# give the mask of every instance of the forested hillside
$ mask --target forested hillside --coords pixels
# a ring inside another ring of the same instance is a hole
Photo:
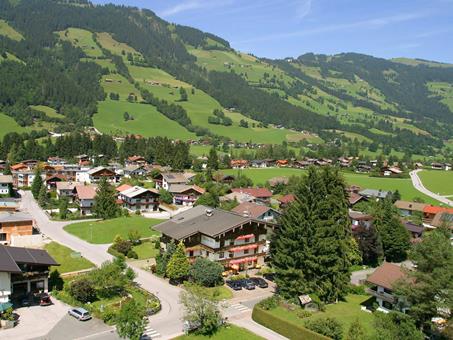
[[[94,126],[103,133],[119,136],[137,134],[147,137],[159,136],[185,140],[203,138],[211,140],[279,144],[286,142],[296,147],[311,145],[315,148],[338,148],[352,155],[361,153],[372,156],[382,153],[411,157],[422,157],[437,154],[448,158],[452,156],[453,114],[453,66],[446,64],[408,59],[388,60],[352,53],[330,56],[311,54],[280,60],[264,59],[236,51],[222,38],[193,28],[169,23],[156,16],[152,11],[111,5],[95,6],[84,0],[59,1],[43,0],[12,1],[0,0],[0,121],[5,121],[7,129],[19,132],[42,130],[59,132],[83,130],[86,126]]]

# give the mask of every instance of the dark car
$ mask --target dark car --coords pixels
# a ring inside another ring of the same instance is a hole
[[[268,274],[264,274],[263,277],[267,280],[273,282],[274,280],[274,273],[266,273]]]
[[[254,284],[260,288],[268,288],[268,284],[263,278],[257,277],[253,277],[249,279],[254,283]]]
[[[227,280],[226,282],[227,286],[234,290],[240,290],[242,289],[242,285],[240,281]]]
[[[252,280],[248,279],[239,280],[241,281],[241,283],[242,287],[248,290],[253,290],[255,289],[255,285]]]
[[[40,300],[40,306],[47,306],[52,305],[52,301],[50,297],[47,293],[45,293],[41,295]]]

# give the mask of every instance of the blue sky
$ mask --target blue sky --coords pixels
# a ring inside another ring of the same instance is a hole
[[[194,27],[216,34],[229,41],[234,48],[262,57],[279,58],[290,56],[294,57],[307,52],[331,54],[343,52],[358,52],[386,58],[405,56],[453,63],[453,0],[259,0],[94,0],[94,4],[109,2],[151,9],[167,21]]]

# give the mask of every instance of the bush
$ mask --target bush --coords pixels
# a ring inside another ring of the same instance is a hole
[[[102,319],[104,323],[111,325],[115,323],[117,315],[117,313],[112,309],[108,307],[104,310],[104,311],[102,315]]]
[[[198,257],[190,268],[189,274],[192,280],[198,284],[207,287],[212,287],[224,282],[223,281],[222,274],[223,270],[223,266],[216,262],[211,261],[208,259]]]
[[[310,311],[305,310],[301,310],[297,312],[297,317],[301,319],[307,318],[313,315],[312,314]]]
[[[348,287],[348,292],[349,294],[360,295],[365,295],[365,287],[362,285],[354,285],[350,284]]]
[[[113,248],[119,252],[120,253],[127,256],[127,255],[132,248],[132,244],[130,241],[126,240],[121,240],[119,241],[113,245]]]
[[[328,318],[321,318],[313,320],[307,320],[304,325],[309,329],[313,331],[326,336],[335,340],[341,340],[343,331],[342,327],[338,320],[334,318],[326,317]]]
[[[265,310],[270,310],[275,308],[278,307],[278,306],[280,302],[280,297],[276,295],[274,295],[270,297],[263,300],[258,303],[259,307]]]
[[[131,243],[135,245],[140,244],[141,242],[140,240],[141,236],[138,230],[130,230],[128,234],[128,238]]]
[[[96,298],[96,293],[93,282],[86,277],[82,277],[82,278],[72,281],[69,287],[69,293],[72,297],[81,302],[85,303],[94,301]]]
[[[238,274],[240,275],[234,275],[230,277],[230,280],[235,281],[241,280],[247,278],[247,276],[243,274]]]
[[[138,259],[138,255],[135,251],[131,249],[131,251],[130,249],[127,253],[127,257],[129,258]]]
[[[49,290],[55,290],[59,291],[59,290],[63,289],[64,282],[60,275],[59,271],[55,269],[50,273],[48,282]]]
[[[326,336],[316,333],[302,326],[294,324],[281,317],[277,317],[269,312],[264,310],[257,305],[256,305],[252,313],[252,319],[256,322],[286,337],[290,339],[301,340],[329,340]]]

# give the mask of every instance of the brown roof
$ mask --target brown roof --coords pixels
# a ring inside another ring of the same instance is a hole
[[[278,199],[278,201],[284,204],[287,204],[292,202],[295,201],[295,195],[293,194],[288,194]]]
[[[394,283],[400,279],[405,277],[407,275],[403,271],[400,266],[392,263],[385,262],[379,267],[367,278],[367,282],[379,286],[383,287],[387,289],[392,289]]]
[[[451,212],[438,212],[434,217],[431,223],[432,226],[435,227],[440,227],[444,225],[451,228],[453,227],[453,213]]]
[[[87,185],[85,186],[76,186],[75,188],[77,195],[79,199],[94,199],[96,195],[96,186],[91,185]]]
[[[268,198],[272,197],[272,193],[266,188],[234,188],[233,187],[232,192],[241,192],[246,193],[257,198]]]
[[[371,215],[363,213],[358,211],[354,211],[350,210],[349,213],[348,212],[350,218],[354,220],[364,220],[366,221],[373,220],[373,218]]]
[[[128,184],[123,184],[119,186],[116,189],[117,192],[121,192],[126,190],[132,188],[132,186]]]
[[[13,183],[13,179],[11,175],[0,175],[0,183],[10,184]]]
[[[83,183],[79,182],[63,181],[61,182],[57,182],[56,185],[57,190],[72,190],[77,186],[83,186]]]
[[[360,201],[363,197],[357,193],[353,192],[349,192],[348,195],[348,200],[350,205],[353,205]]]
[[[259,217],[271,209],[270,207],[265,206],[250,202],[243,202],[231,210],[231,211],[244,216],[246,217],[257,218]]]
[[[37,249],[3,246],[5,245],[0,245],[0,272],[7,272],[20,273],[21,271],[18,264],[26,264],[37,265],[50,266],[59,265],[45,250]]]
[[[15,164],[10,167],[11,169],[11,170],[15,171],[13,170],[18,170],[28,168],[28,166],[26,166],[26,165],[22,163],[17,163],[19,164]]]
[[[399,200],[394,203],[397,208],[399,209],[406,210],[423,212],[427,204],[415,202],[405,201]]]

